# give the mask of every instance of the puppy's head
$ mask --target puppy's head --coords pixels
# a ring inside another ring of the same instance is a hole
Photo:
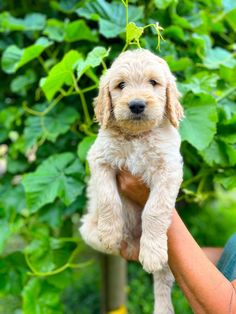
[[[122,53],[114,62],[111,67],[101,79],[98,97],[95,100],[95,112],[97,120],[104,129],[114,125],[127,132],[138,133],[148,131],[162,123],[163,119],[168,118],[171,123],[174,127],[178,127],[179,121],[183,115],[183,110],[178,100],[180,94],[177,89],[174,76],[172,75],[166,62],[159,57],[144,49],[136,49],[138,50],[129,51]]]

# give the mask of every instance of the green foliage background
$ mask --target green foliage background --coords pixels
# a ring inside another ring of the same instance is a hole
[[[86,152],[96,137],[97,125],[93,123],[92,99],[96,96],[99,77],[111,62],[130,42],[151,50],[165,58],[178,81],[186,116],[180,127],[185,168],[185,178],[179,198],[178,206],[192,233],[201,245],[223,245],[229,235],[235,230],[236,202],[235,192],[225,192],[236,188],[236,108],[235,104],[236,88],[235,32],[236,26],[236,2],[232,0],[160,0],[144,1],[134,0],[129,2],[129,21],[136,23],[128,26],[125,33],[127,18],[125,7],[129,1],[83,0],[38,1],[22,0],[17,2],[2,0],[0,4],[0,43],[1,65],[0,82],[0,254],[0,313],[48,314],[71,313],[90,314],[99,312],[100,272],[94,253],[85,248],[79,237],[78,231],[79,219],[85,208],[85,188],[88,172],[86,161]],[[135,264],[129,264],[129,313],[148,314],[152,308],[151,279]],[[180,291],[176,287],[173,292],[176,313],[192,313]],[[156,22],[164,28],[160,51],[156,50],[159,28]],[[142,28],[149,24],[154,26]]]

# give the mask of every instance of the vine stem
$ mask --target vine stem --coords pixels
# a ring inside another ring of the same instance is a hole
[[[72,261],[76,256],[80,250],[82,248],[78,245],[72,253],[69,258],[67,262],[62,266],[54,270],[46,272],[42,272],[35,269],[35,268],[31,262],[27,253],[24,254],[26,262],[29,267],[31,271],[32,272],[28,272],[29,275],[34,276],[41,277],[45,277],[55,275],[62,272],[68,268],[82,268],[91,265],[93,261],[91,260],[82,263],[76,264],[72,263]],[[70,241],[70,239],[67,240]]]
[[[92,85],[88,87],[81,90],[82,93],[84,93],[88,92],[97,88],[98,86],[99,85],[96,84]]]
[[[92,121],[89,114],[87,104],[85,99],[84,94],[80,88],[78,87],[76,79],[74,75],[75,74],[72,74],[73,84],[74,82],[74,87],[77,93],[79,94],[82,106],[84,112],[85,120],[86,124],[91,125],[92,123]]]
[[[225,91],[225,93],[224,93],[219,97],[218,97],[216,101],[219,102],[223,100],[223,99],[227,97],[231,94],[236,90],[236,86],[234,86]]]
[[[64,96],[63,94],[59,94],[51,103],[46,110],[42,111],[42,112],[34,110],[28,107],[27,103],[25,100],[22,105],[23,105],[23,109],[29,113],[33,115],[40,116],[44,116],[51,111]]]

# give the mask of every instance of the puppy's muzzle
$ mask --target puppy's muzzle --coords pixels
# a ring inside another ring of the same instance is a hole
[[[131,101],[128,104],[130,111],[134,114],[138,115],[144,112],[146,106],[146,102],[144,100],[140,99],[135,99]]]

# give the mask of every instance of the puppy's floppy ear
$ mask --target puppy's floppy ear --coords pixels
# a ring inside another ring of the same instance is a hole
[[[169,120],[174,127],[178,128],[179,124],[179,122],[184,116],[183,108],[179,102],[179,98],[181,95],[177,88],[174,77],[170,72],[169,78],[167,83],[166,94],[166,114]]]
[[[107,73],[101,78],[99,86],[99,91],[98,96],[94,99],[95,111],[96,120],[98,121],[102,128],[106,128],[110,117],[111,115],[111,99],[109,91],[109,84],[108,75]]]

